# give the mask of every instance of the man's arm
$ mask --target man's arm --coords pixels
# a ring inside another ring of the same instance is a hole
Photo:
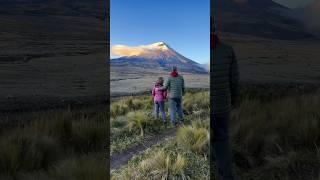
[[[237,60],[234,52],[232,49],[232,59],[230,67],[230,80],[231,96],[231,100],[232,106],[235,106],[237,102],[239,94],[239,70]]]
[[[167,90],[169,88],[170,84],[170,80],[168,78],[165,82],[164,86],[159,89],[162,90]]]

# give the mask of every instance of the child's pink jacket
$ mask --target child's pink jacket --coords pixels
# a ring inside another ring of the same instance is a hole
[[[160,90],[161,86],[156,86],[158,85],[154,86],[153,91],[152,89],[152,93],[154,101],[155,102],[161,102],[165,100],[167,95],[167,92],[162,90]]]

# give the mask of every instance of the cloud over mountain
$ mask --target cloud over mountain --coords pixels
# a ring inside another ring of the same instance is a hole
[[[111,50],[112,55],[117,56],[137,56],[139,55],[144,51],[148,49],[144,47],[146,46],[144,46],[132,47],[123,45],[116,45],[112,47]]]
[[[126,56],[150,56],[159,54],[160,52],[164,52],[169,50],[168,46],[163,42],[160,42],[149,45],[133,46],[120,45],[116,45],[112,46],[111,51],[112,55],[117,56],[121,56],[119,57]]]

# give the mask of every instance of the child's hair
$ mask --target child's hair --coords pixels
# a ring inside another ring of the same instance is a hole
[[[163,81],[164,81],[163,77],[159,77],[156,83],[156,85],[163,85]]]

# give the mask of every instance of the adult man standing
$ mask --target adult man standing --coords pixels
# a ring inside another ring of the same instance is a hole
[[[220,41],[214,29],[211,35],[211,73],[210,77],[211,89],[211,116],[212,120],[210,124],[211,124],[211,130],[213,130],[213,138],[211,138],[211,145],[213,145],[213,148],[211,152],[211,158],[215,153],[215,160],[219,177],[223,180],[230,180],[234,179],[232,168],[232,159],[231,150],[229,144],[229,140],[228,123],[230,119],[230,112],[232,107],[236,102],[238,94],[238,85],[239,79],[238,66],[234,51],[232,47],[225,44]]]
[[[184,95],[185,91],[185,85],[183,76],[179,74],[176,66],[173,66],[172,68],[172,72],[171,72],[169,77],[162,88],[160,89],[163,90],[167,90],[169,91],[170,117],[172,124],[176,126],[178,122],[176,120],[176,113],[178,113],[180,119],[180,123],[183,123],[183,119],[182,100],[182,96]]]

